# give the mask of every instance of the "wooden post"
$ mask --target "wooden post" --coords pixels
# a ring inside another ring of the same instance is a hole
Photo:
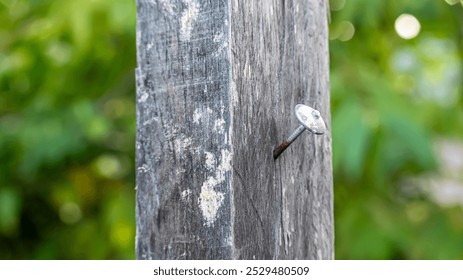
[[[334,250],[330,119],[327,8],[327,0],[291,1],[137,0],[138,21],[137,42],[138,51],[137,86],[137,226],[136,250],[138,259],[332,259]],[[300,102],[319,110],[327,126],[327,132],[320,136],[305,132],[274,162],[272,151],[298,124],[294,114],[294,108]]]

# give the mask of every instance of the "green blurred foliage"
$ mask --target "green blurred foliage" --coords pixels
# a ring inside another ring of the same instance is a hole
[[[462,81],[463,29],[463,8],[459,1],[443,0],[400,0],[394,1],[372,0],[331,0],[330,47],[334,186],[335,192],[335,227],[336,259],[463,259],[463,212],[461,206],[449,207],[438,206],[421,193],[409,193],[402,187],[407,178],[435,171],[438,165],[432,148],[434,140],[444,137],[463,139]],[[414,15],[422,26],[417,37],[409,40],[402,39],[395,30],[395,20],[403,13]]]
[[[135,136],[134,69],[136,65],[135,40],[135,0],[69,0],[63,1],[41,0],[0,0],[0,259],[134,259],[134,140]]]

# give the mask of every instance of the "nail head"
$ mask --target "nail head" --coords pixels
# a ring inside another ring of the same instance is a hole
[[[308,106],[302,104],[298,104],[295,108],[295,113],[297,118],[302,125],[307,129],[313,133],[320,135],[325,133],[326,129],[325,123],[320,115],[319,111],[316,110]]]

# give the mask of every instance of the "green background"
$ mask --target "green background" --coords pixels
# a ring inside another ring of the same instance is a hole
[[[136,66],[135,34],[136,14],[135,0],[0,0],[0,259],[134,259],[135,209],[134,200],[135,92],[134,70]],[[463,6],[458,0],[385,1],[381,0],[332,0],[330,31],[331,94],[333,131],[333,159],[335,194],[336,259],[463,259],[463,211],[460,203],[443,203],[430,196],[429,185],[440,178],[456,181],[463,190],[463,170],[454,170],[439,159],[439,143],[463,143],[462,77],[463,33]],[[409,40],[399,37],[394,28],[395,21],[403,13],[412,14],[420,21],[421,29],[417,37]]]

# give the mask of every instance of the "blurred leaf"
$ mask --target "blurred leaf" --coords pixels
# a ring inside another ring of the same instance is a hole
[[[19,217],[21,209],[21,198],[18,193],[9,188],[0,189],[0,233],[7,235],[11,235],[15,233],[18,227]]]
[[[397,141],[398,145],[396,146],[397,150],[406,153],[402,156],[411,160],[424,170],[432,169],[435,165],[435,163],[432,148],[427,137],[425,136],[424,132],[419,129],[419,127],[413,124],[406,119],[396,115],[389,115],[385,121],[386,129]]]
[[[362,120],[361,109],[357,103],[350,102],[343,105],[333,116],[333,145],[334,149],[333,154],[333,163],[335,170],[341,163],[343,169],[348,177],[358,178],[361,174],[364,168],[364,160],[368,147],[368,140],[370,133]]]

